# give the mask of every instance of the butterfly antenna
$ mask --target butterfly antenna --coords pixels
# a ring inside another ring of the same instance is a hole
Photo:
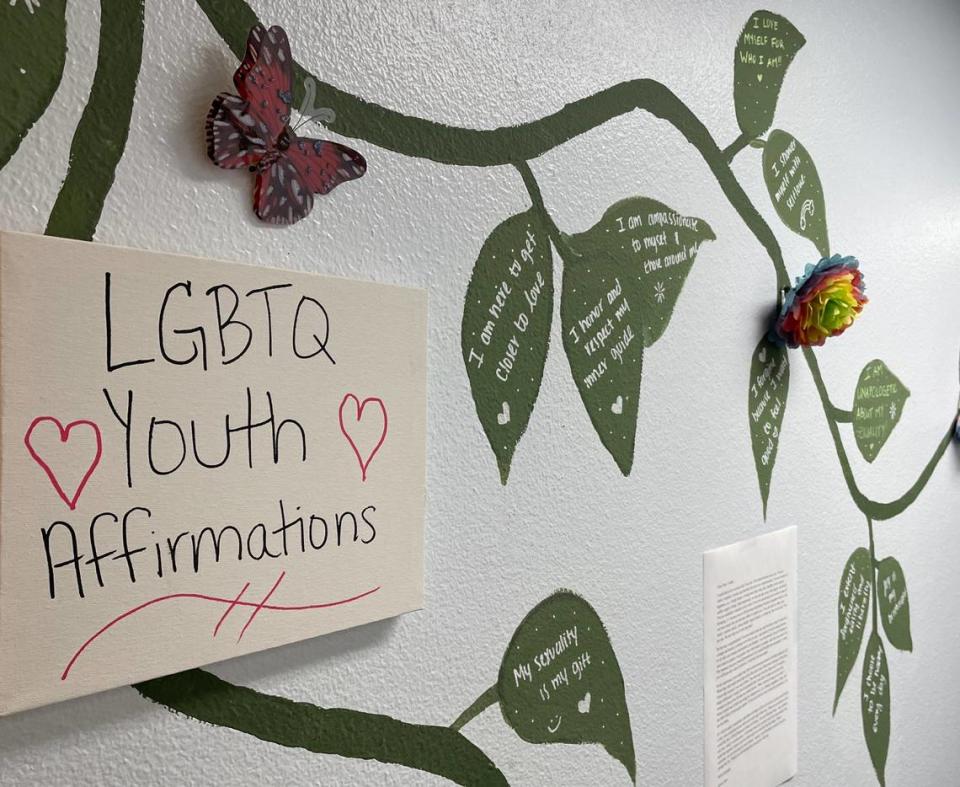
[[[316,122],[326,127],[335,121],[336,115],[335,110],[324,107],[316,109],[312,114],[307,114],[301,113],[301,118],[292,130],[295,131],[304,125],[310,122]]]
[[[295,131],[302,127],[309,120],[309,116],[305,114],[302,107],[297,111],[300,117],[296,124],[293,126],[292,130]]]

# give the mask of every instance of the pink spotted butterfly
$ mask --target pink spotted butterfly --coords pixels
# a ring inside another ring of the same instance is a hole
[[[244,58],[234,75],[234,84],[240,95],[221,93],[216,97],[206,119],[206,133],[208,154],[213,163],[224,169],[247,168],[256,174],[254,209],[259,219],[271,223],[285,225],[293,224],[308,215],[313,207],[313,194],[325,194],[341,183],[361,177],[366,172],[366,162],[358,152],[334,142],[298,136],[290,126],[293,76],[293,62],[286,33],[279,25],[266,29],[260,23],[251,29]]]

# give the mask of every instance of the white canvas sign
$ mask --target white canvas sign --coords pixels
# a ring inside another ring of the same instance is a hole
[[[0,712],[6,713],[165,674],[403,613],[421,607],[425,434],[426,295],[418,290],[27,235],[0,232],[0,438]]]

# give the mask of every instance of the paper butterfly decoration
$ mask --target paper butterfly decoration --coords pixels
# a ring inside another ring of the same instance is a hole
[[[254,210],[261,221],[288,226],[307,216],[313,207],[313,194],[325,194],[341,183],[361,177],[366,172],[366,162],[358,152],[334,142],[297,136],[296,127],[290,128],[293,76],[293,61],[286,32],[278,25],[267,29],[259,24],[251,29],[244,58],[234,75],[234,84],[240,96],[222,92],[216,97],[206,119],[207,151],[213,163],[224,169],[246,168],[255,173]],[[313,118],[307,115],[300,124]]]

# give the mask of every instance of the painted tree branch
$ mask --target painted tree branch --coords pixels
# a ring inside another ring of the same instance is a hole
[[[144,23],[144,0],[101,0],[99,53],[96,71],[89,98],[74,135],[69,156],[69,169],[48,221],[46,231],[48,235],[85,240],[92,239],[127,140],[136,86],[141,65]]]
[[[727,198],[768,253],[777,271],[778,287],[788,286],[789,278],[776,237],[736,179],[716,142],[698,117],[668,88],[653,79],[638,79],[621,83],[588,97],[568,104],[559,111],[538,120],[518,125],[485,130],[455,127],[403,114],[349,94],[324,82],[296,65],[295,103],[301,99],[305,77],[312,76],[316,84],[316,103],[336,108],[336,132],[342,136],[359,139],[404,155],[446,164],[481,167],[514,164],[536,158],[558,146],[618,116],[640,109],[669,122],[699,151]],[[242,58],[250,28],[260,21],[244,0],[196,0],[218,33],[238,58]]]
[[[405,723],[386,716],[345,709],[328,709],[275,696],[231,684],[203,670],[190,670],[176,675],[145,682],[134,686],[142,695],[175,711],[204,722],[234,729],[267,741],[314,752],[402,765],[442,776],[461,785],[507,785],[506,779],[486,755],[454,728]]]

